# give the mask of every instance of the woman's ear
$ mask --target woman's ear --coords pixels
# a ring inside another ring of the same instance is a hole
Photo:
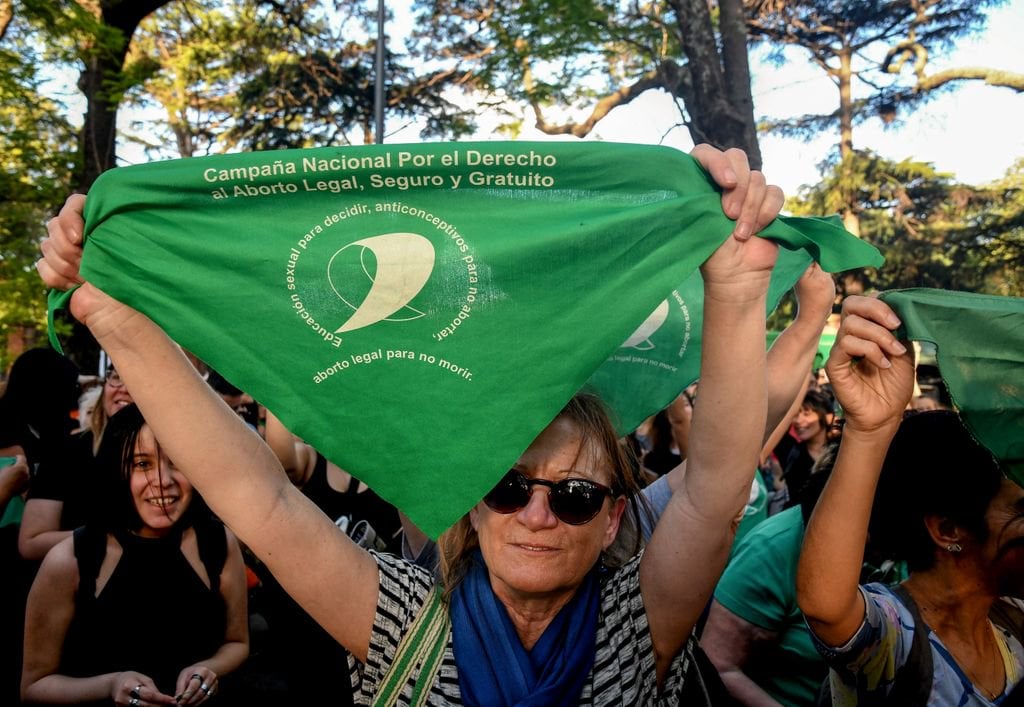
[[[613,498],[613,503],[609,512],[610,514],[609,523],[607,527],[603,545],[603,549],[606,550],[612,545],[617,535],[621,522],[622,516],[625,510],[627,503],[627,499],[623,496]]]
[[[963,549],[964,539],[964,534],[961,528],[951,520],[943,516],[930,515],[925,517],[924,522],[932,541],[941,551],[957,553]]]

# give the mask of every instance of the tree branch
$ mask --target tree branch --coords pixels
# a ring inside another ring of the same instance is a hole
[[[660,71],[653,70],[643,75],[639,80],[629,85],[622,87],[598,100],[589,116],[583,122],[569,122],[561,124],[550,123],[544,118],[540,104],[536,101],[530,101],[536,120],[535,125],[538,130],[550,135],[564,135],[569,134],[581,138],[589,134],[600,120],[607,116],[610,111],[619,106],[626,105],[646,90],[653,88],[666,88],[664,79]]]
[[[920,77],[915,88],[920,92],[931,91],[953,81],[974,80],[980,80],[991,86],[1010,88],[1016,92],[1024,92],[1024,74],[982,67],[960,67],[946,70],[930,75]]]

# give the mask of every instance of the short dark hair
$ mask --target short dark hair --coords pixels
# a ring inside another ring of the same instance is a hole
[[[107,531],[118,529],[138,530],[144,524],[136,509],[129,482],[132,473],[135,448],[141,428],[146,424],[141,412],[135,404],[130,404],[119,410],[109,419],[95,458],[96,477],[100,487],[99,500],[100,512],[95,516]],[[192,524],[195,519],[209,512],[199,494],[194,491],[189,507],[178,523],[187,526]]]
[[[936,547],[925,525],[926,516],[940,516],[948,519],[980,541],[988,537],[985,516],[988,506],[999,490],[1003,476],[1000,465],[989,451],[975,440],[955,412],[938,410],[910,414],[905,417],[890,446],[883,464],[871,520],[872,544],[906,562],[911,571],[927,570],[935,563]]]
[[[12,419],[24,420],[42,434],[47,435],[70,432],[72,427],[70,413],[77,405],[79,393],[79,369],[71,360],[62,356],[52,349],[45,347],[26,350],[16,359],[11,367],[0,400],[0,408],[10,409]]]
[[[827,428],[829,423],[828,416],[834,413],[835,409],[834,397],[826,390],[820,388],[807,390],[800,408],[807,408],[817,413],[821,426]]]

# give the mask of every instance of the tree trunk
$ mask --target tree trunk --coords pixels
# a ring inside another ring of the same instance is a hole
[[[760,152],[752,127],[752,107],[748,126],[744,118],[745,111],[731,104],[730,97],[732,91],[745,90],[749,98],[749,73],[745,84],[729,86],[718,49],[706,0],[668,0],[674,12],[683,52],[688,59],[689,86],[683,97],[690,118],[689,129],[694,142],[706,142],[723,149],[735,147],[745,149],[753,167],[760,169]],[[730,39],[732,51],[736,51],[736,36],[734,31]],[[733,56],[729,59],[731,67],[736,68],[738,58]],[[745,29],[744,38],[743,50],[745,54]]]
[[[177,121],[171,124],[171,128],[175,136],[178,151],[180,158],[189,158],[193,156],[194,152],[194,140],[188,124]]]
[[[13,4],[12,0],[0,0],[0,39],[3,39],[13,18]]]
[[[116,165],[116,125],[118,96],[111,96],[104,83],[118,74],[122,68],[125,52],[120,52],[119,56],[96,56],[88,59],[79,79],[78,87],[86,97],[87,107],[79,140],[79,148],[82,158],[79,162],[79,173],[75,179],[77,191],[86,192],[102,172]]]
[[[725,82],[730,102],[743,124],[743,145],[748,154],[751,164],[760,168],[762,161],[758,143],[751,90],[751,82],[747,44],[746,22],[742,0],[719,0],[719,29],[722,41],[722,53]]]
[[[85,193],[102,172],[116,165],[116,122],[120,91],[114,88],[120,83],[121,75],[131,36],[143,18],[172,0],[107,0],[100,4],[100,20],[106,26],[116,31],[116,38],[100,46],[96,44],[86,50],[85,67],[79,78],[79,88],[86,95],[87,107],[79,142],[82,159],[75,180],[76,189]],[[97,9],[92,2],[79,1],[87,9]]]

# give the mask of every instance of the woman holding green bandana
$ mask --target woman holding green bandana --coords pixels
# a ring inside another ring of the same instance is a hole
[[[842,322],[826,368],[846,420],[835,468],[806,528],[797,573],[797,600],[820,652],[830,667],[831,704],[954,705],[977,707],[1003,703],[1024,672],[1024,649],[1018,637],[994,624],[989,615],[1001,594],[1017,588],[1006,586],[1006,561],[1024,540],[1024,490],[1007,478],[992,453],[975,440],[954,411],[932,411],[903,416],[914,386],[914,354],[891,333],[902,324],[885,301],[853,296],[844,301]],[[869,525],[882,530],[880,546],[908,564],[909,576],[901,585],[858,584]]]
[[[110,354],[161,442],[213,509],[264,562],[290,594],[353,655],[352,676],[357,704],[371,704],[379,693],[393,690],[398,704],[490,704],[543,705],[677,703],[684,688],[685,647],[725,563],[732,540],[732,521],[747,499],[766,420],[765,311],[769,276],[777,255],[775,244],[751,236],[775,217],[782,205],[782,193],[749,168],[743,153],[699,146],[693,153],[723,189],[723,210],[738,222],[733,233],[704,265],[705,299],[700,401],[692,420],[688,465],[646,549],[616,568],[619,531],[637,489],[602,412],[592,399],[578,397],[538,436],[503,480],[441,540],[446,571],[443,593],[427,573],[409,564],[359,548],[289,482],[271,451],[203,384],[180,350],[152,321],[86,283],[74,295],[70,308]],[[75,196],[52,223],[38,268],[48,286],[64,289],[82,282],[79,273],[83,197]],[[413,623],[421,613],[428,618],[424,657],[400,641],[421,626]],[[408,671],[405,666],[406,649],[414,652]]]

